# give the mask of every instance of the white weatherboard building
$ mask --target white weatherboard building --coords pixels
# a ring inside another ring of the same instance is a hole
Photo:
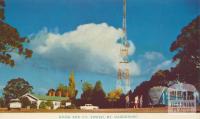
[[[168,88],[168,112],[196,112],[196,107],[198,103],[198,100],[199,96],[198,92],[194,86],[190,84],[181,83],[177,83],[173,85]]]
[[[39,104],[40,106],[41,102],[45,102],[50,101],[53,103],[53,109],[57,109],[57,108],[61,107],[61,101],[66,101],[70,99],[67,97],[52,96],[40,95],[32,94],[28,93],[22,96],[21,97],[21,98],[26,97],[28,98],[31,103],[36,103],[37,107],[38,110],[39,108]]]

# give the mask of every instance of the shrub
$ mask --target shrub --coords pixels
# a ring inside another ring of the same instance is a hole
[[[36,109],[37,108],[37,104],[36,103],[32,103],[30,106],[31,109]]]
[[[48,108],[52,109],[53,107],[53,103],[50,101],[46,101],[48,102],[41,102],[39,106],[40,109],[50,109]]]
[[[41,102],[39,106],[40,109],[47,109],[47,106],[45,102]]]
[[[52,101],[47,101],[46,104],[46,106],[51,108],[52,109],[53,109],[53,105]]]
[[[60,108],[65,108],[66,106],[66,104],[65,106],[66,102],[67,101],[63,100],[62,99]]]
[[[4,107],[5,106],[5,102],[3,98],[0,97],[0,107]]]

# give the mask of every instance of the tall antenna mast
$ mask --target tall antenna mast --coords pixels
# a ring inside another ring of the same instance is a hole
[[[123,26],[122,24],[123,30],[123,36],[121,40],[122,42],[120,50],[120,59],[118,69],[118,73],[117,88],[119,88],[123,89],[123,92],[126,93],[131,89],[130,86],[130,79],[129,60],[128,56],[129,52],[129,43],[127,39],[127,31],[126,27],[127,29],[126,22],[126,0],[123,0]]]
[[[123,0],[123,31],[125,39],[126,41],[127,39],[127,35],[126,22],[126,0]]]

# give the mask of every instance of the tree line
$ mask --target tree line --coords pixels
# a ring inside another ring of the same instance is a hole
[[[47,95],[51,96],[58,96],[65,97],[69,97],[69,99],[73,101],[73,99],[74,101],[78,93],[78,89],[77,91],[76,86],[75,80],[74,73],[73,71],[70,73],[68,86],[61,83],[59,85],[57,88],[58,89],[52,89],[54,88],[49,89]],[[53,95],[52,94],[53,92]]]
[[[127,95],[123,94],[123,93],[121,89],[117,89],[113,90],[106,94],[103,88],[101,81],[97,81],[95,85],[94,86],[88,82],[84,82],[82,86],[82,92],[81,97],[77,99],[76,96],[78,92],[76,89],[75,84],[74,73],[71,73],[69,79],[69,85],[67,86],[60,84],[56,90],[61,92],[61,95],[56,94],[52,96],[56,96],[69,97],[69,102],[70,100],[73,104],[73,108],[79,108],[79,106],[89,103],[100,107],[101,108],[121,108],[125,107],[125,96]],[[22,78],[17,78],[15,79],[11,79],[11,80],[7,82],[7,84],[3,90],[3,96],[0,100],[0,107],[7,107],[11,99],[20,99],[22,103],[22,107],[26,107],[28,106],[31,108],[36,108],[36,104],[32,104],[26,97],[22,98],[20,97],[27,93],[34,93],[33,90],[33,86],[27,81]],[[45,108],[45,106],[47,106],[52,107],[52,103],[47,101],[47,102],[41,104],[40,108]],[[49,97],[49,92],[53,89],[50,89],[47,94]],[[67,95],[64,94],[68,93],[67,94]]]
[[[101,81],[97,81],[94,86],[90,83],[88,82],[84,82],[82,88],[82,93],[79,100],[78,98],[75,103],[78,107],[79,106],[86,104],[92,104],[101,108],[125,108],[125,96],[126,96],[122,91],[122,89],[115,89],[111,91],[106,94],[106,93],[103,88]]]

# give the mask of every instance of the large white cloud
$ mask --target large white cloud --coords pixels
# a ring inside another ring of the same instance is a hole
[[[56,33],[52,33],[45,29],[40,32],[32,37],[30,45],[34,52],[34,57],[38,57],[41,61],[45,61],[48,65],[52,65],[55,68],[68,69],[72,69],[82,71],[86,71],[100,73],[112,73],[117,71],[118,63],[120,59],[119,51],[121,44],[117,43],[117,40],[123,36],[122,29],[117,29],[111,26],[109,26],[105,23],[97,24],[92,23],[78,26],[76,30],[68,32],[62,34]],[[137,64],[133,61],[130,62],[131,74],[136,75],[140,74],[140,70]],[[133,55],[135,48],[134,44],[130,41],[130,50],[129,55]]]

